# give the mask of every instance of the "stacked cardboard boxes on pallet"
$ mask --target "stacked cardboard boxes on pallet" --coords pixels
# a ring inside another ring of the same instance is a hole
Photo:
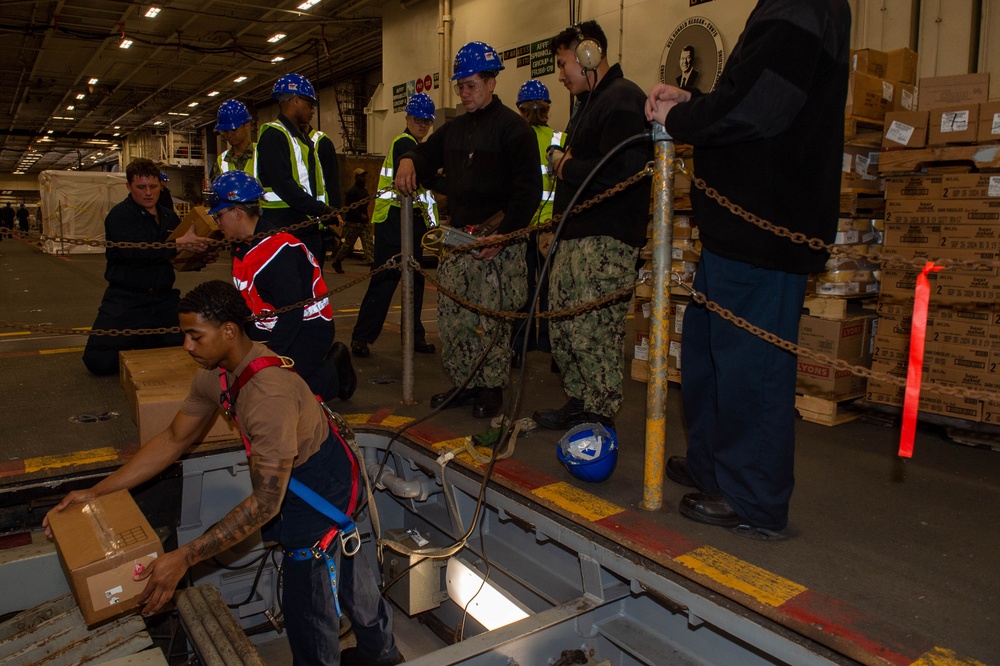
[[[181,347],[125,351],[120,353],[120,381],[139,431],[139,441],[143,444],[170,424],[188,393],[193,378],[199,367]],[[219,411],[208,429],[199,441],[206,442],[239,439],[238,429]]]
[[[887,179],[885,250],[922,263],[926,260],[953,259],[974,262],[972,269],[950,268],[929,276],[931,288],[923,374],[924,381],[1000,391],[1000,321],[996,304],[1000,299],[1000,273],[994,265],[1000,255],[1000,175],[971,173],[938,174]],[[919,268],[885,268],[879,304],[880,325],[875,341],[873,370],[906,377],[914,291]],[[921,397],[920,411],[973,421],[995,420],[994,411],[977,399],[953,397],[924,390]],[[903,389],[889,382],[871,380],[868,386],[868,400],[899,407],[903,401]]]

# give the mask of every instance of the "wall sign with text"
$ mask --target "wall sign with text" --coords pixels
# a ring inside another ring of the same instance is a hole
[[[679,24],[672,32],[661,54],[660,82],[685,87],[694,87],[704,92],[712,90],[720,77],[725,61],[725,52],[720,32],[712,22],[703,17],[691,17]]]
[[[393,111],[398,113],[404,111],[406,104],[410,97],[417,93],[430,93],[433,89],[438,89],[440,84],[439,79],[439,73],[433,73],[396,85],[392,86],[392,99]]]

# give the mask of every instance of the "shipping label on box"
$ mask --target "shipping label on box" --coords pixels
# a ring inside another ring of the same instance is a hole
[[[61,511],[50,511],[47,516],[52,530],[60,560],[72,591],[87,624],[92,625],[135,608],[135,599],[145,588],[147,581],[134,581],[132,576],[164,553],[159,539],[127,491],[123,490],[94,499],[90,502],[73,504]]]
[[[977,136],[977,141],[981,143],[991,143],[1000,141],[1000,101],[980,103],[980,107]]]
[[[926,146],[929,120],[928,111],[894,111],[886,114],[885,123],[885,130],[882,143],[882,148],[920,148]]]
[[[978,130],[978,118],[979,108],[978,104],[967,104],[939,108],[929,112],[930,118],[928,137],[928,145],[932,146],[959,143],[972,143],[976,141]]]

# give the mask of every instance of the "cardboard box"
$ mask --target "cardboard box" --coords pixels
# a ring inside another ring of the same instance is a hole
[[[967,103],[965,104],[939,107],[929,112],[928,145],[932,146],[965,143],[974,143],[977,139],[979,120],[979,103]]]
[[[800,357],[797,363],[796,392],[811,396],[837,401],[863,395],[865,391],[866,379],[853,374],[849,371],[836,369],[830,364],[821,363]],[[858,365],[870,368],[871,356],[858,359],[845,359],[852,365]]]
[[[860,72],[855,71],[850,73],[847,101],[845,114],[878,120],[883,120],[887,112],[893,110],[893,104],[895,96],[895,87],[892,83],[881,78]]]
[[[59,557],[71,589],[87,624],[92,625],[135,608],[135,598],[145,589],[146,581],[133,582],[133,574],[164,553],[159,539],[127,491],[122,490],[84,503],[73,504],[62,511],[50,511],[48,516]]]
[[[208,213],[204,206],[196,206],[183,218],[173,233],[169,236],[167,240],[175,240],[185,234],[193,225],[197,236],[219,240],[225,238],[215,221]],[[208,265],[203,254],[180,250],[171,261],[177,271],[187,271],[198,270]]]
[[[919,82],[919,93],[918,110],[931,110],[952,105],[984,102],[988,101],[989,82],[990,78],[989,73],[970,74],[921,78]]]
[[[842,166],[842,187],[847,188],[864,189],[877,192],[882,190],[883,182],[878,175],[879,151],[855,146],[845,146],[843,151]]]
[[[838,320],[825,319],[809,315],[802,315],[799,324],[799,345],[810,350],[822,353],[837,359],[853,359],[872,355],[872,337],[874,322],[877,317],[873,314]]]
[[[925,247],[930,246],[936,248],[940,241],[940,225],[924,224],[904,222],[900,223],[894,222],[886,222],[883,239],[883,244],[886,249],[898,254],[896,250],[914,246]]]
[[[1000,141],[1000,101],[983,102],[980,105],[977,139],[978,143],[992,143]]]
[[[940,174],[932,176],[906,176],[888,177],[884,179],[886,200],[904,198],[942,198],[942,186],[943,178]]]
[[[892,104],[892,111],[897,112],[902,111],[913,112],[917,112],[918,94],[916,86],[909,84],[893,82],[894,92]]]
[[[893,111],[886,114],[885,121],[885,130],[882,142],[882,147],[887,149],[896,148],[921,148],[927,145],[927,136],[929,116],[927,111]]]
[[[915,84],[916,80],[918,57],[918,53],[908,48],[904,47],[890,50],[886,54],[886,63],[885,72],[882,76],[891,81],[895,81],[907,84]]]
[[[884,404],[892,406],[902,406],[905,389],[892,383],[870,378],[867,383],[866,392],[866,400],[873,403]]]
[[[942,176],[942,191],[940,199],[981,199],[1000,198],[1000,175],[979,173],[966,173],[962,174],[946,174]]]
[[[154,389],[140,391],[135,394],[135,418],[139,433],[139,441],[143,444],[168,427],[178,412],[187,394],[187,385],[179,392],[176,387],[168,387],[162,390]],[[225,417],[221,410],[219,410],[202,436],[196,441],[201,442],[240,440],[240,434],[234,423]]]
[[[859,72],[877,77],[884,78],[885,76],[888,63],[888,53],[874,49],[859,49],[851,52],[851,71]]]

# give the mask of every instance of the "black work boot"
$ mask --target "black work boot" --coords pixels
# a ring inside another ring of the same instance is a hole
[[[565,430],[588,421],[583,400],[578,398],[570,398],[564,406],[558,409],[536,410],[531,417],[538,425],[544,428],[556,430]]]
[[[479,395],[474,403],[473,410],[473,416],[476,418],[490,418],[498,414],[503,404],[503,387],[496,387],[494,388],[482,388]]]
[[[447,402],[446,409],[470,405],[475,401],[481,390],[479,387],[471,387],[460,390],[456,387],[445,392],[434,395],[431,399],[430,404],[431,408],[437,408]]]
[[[338,397],[342,400],[347,400],[351,398],[355,392],[358,384],[357,376],[351,361],[351,357],[345,344],[341,342],[335,342],[327,356],[334,364],[337,370],[339,383],[339,388]]]

